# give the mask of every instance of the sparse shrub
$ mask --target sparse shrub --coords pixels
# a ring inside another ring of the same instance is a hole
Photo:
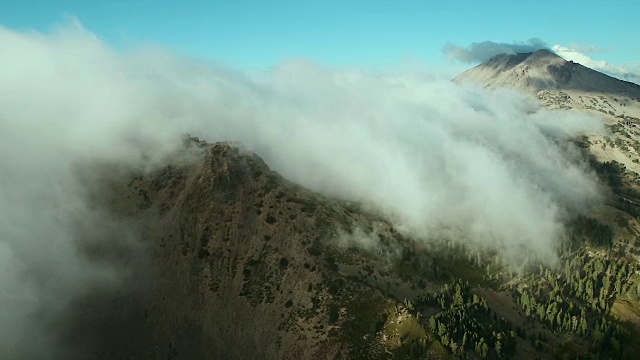
[[[626,218],[622,217],[621,217],[617,219],[617,222],[620,227],[627,227],[628,225],[628,220]]]
[[[286,258],[282,257],[279,262],[279,267],[284,270],[285,269],[288,267],[289,263],[289,262]]]

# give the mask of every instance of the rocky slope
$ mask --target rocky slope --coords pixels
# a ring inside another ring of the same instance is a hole
[[[386,358],[403,350],[410,341],[422,341],[425,352],[436,354],[443,350],[425,330],[413,332],[391,324],[395,316],[402,316],[407,326],[417,321],[403,308],[402,301],[427,288],[423,271],[410,272],[398,263],[397,249],[416,247],[400,235],[388,222],[356,205],[321,196],[289,182],[270,170],[260,158],[227,143],[209,144],[192,139],[186,144],[193,157],[145,173],[117,165],[95,164],[85,177],[92,204],[109,209],[109,215],[123,226],[133,227],[142,240],[119,249],[87,249],[88,253],[99,258],[116,257],[129,272],[119,289],[97,290],[77,303],[74,327],[65,336],[67,357],[110,359],[285,359]],[[425,255],[419,261],[433,269],[434,260]]]

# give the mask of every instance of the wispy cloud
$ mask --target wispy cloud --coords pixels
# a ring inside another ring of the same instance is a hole
[[[637,64],[619,65],[611,64],[603,60],[597,60],[586,54],[588,52],[596,52],[587,50],[594,50],[586,48],[578,46],[564,46],[556,44],[552,46],[552,50],[558,55],[567,60],[573,61],[590,68],[618,78],[640,84],[640,68]]]
[[[576,51],[587,54],[588,53],[597,53],[610,50],[613,48],[602,48],[592,44],[571,43],[568,47]]]
[[[466,47],[448,43],[443,46],[443,51],[449,58],[468,63],[478,62],[482,62],[496,55],[504,53],[511,54],[533,52],[542,49],[548,48],[547,44],[539,38],[532,38],[524,42],[504,43],[499,43],[491,41],[475,42]]]

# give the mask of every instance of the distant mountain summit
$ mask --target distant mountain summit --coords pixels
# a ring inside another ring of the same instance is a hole
[[[510,87],[535,93],[544,90],[556,90],[575,91],[585,93],[600,93],[614,95],[622,94],[640,102],[640,85],[617,79],[586,67],[572,61],[568,61],[548,50],[543,49],[532,53],[500,54],[493,57],[475,67],[464,72],[453,80],[458,83],[471,82],[476,83],[488,88]]]
[[[603,117],[603,124],[611,131],[609,135],[589,134],[590,150],[600,161],[614,161],[624,164],[626,168],[640,174],[640,119],[640,85],[617,79],[574,62],[566,60],[551,51],[542,49],[531,53],[499,54],[457,76],[453,81],[460,84],[472,83],[488,89],[510,88],[535,96],[546,108],[580,111]]]
[[[573,109],[600,112],[610,119],[605,122],[610,125],[622,121],[632,121],[640,123],[640,85],[617,79],[574,62],[566,60],[551,51],[543,49],[531,53],[499,54],[457,76],[453,81],[459,84],[472,83],[489,89],[510,88],[536,96],[546,107],[553,108]]]

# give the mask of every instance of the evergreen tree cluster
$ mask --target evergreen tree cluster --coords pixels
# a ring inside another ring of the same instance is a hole
[[[638,300],[639,269],[637,263],[631,264],[626,259],[615,260],[589,254],[584,250],[571,254],[567,253],[562,258],[562,270],[556,271],[541,267],[538,272],[534,273],[517,283],[512,283],[511,288],[517,303],[529,317],[539,320],[554,332],[570,333],[588,339],[592,345],[588,356],[594,358],[608,358],[621,359],[630,358],[625,345],[632,341],[630,329],[611,317],[611,307],[618,296],[625,296]]]
[[[572,223],[570,227],[572,231],[572,239],[576,242],[586,242],[591,245],[608,249],[612,248],[614,234],[613,230],[610,226],[602,224],[595,219],[583,216],[578,216]]]
[[[431,331],[448,351],[457,356],[464,356],[466,352],[474,352],[482,359],[497,359],[508,358],[514,355],[516,345],[515,338],[517,334],[512,329],[511,323],[503,319],[498,319],[495,313],[491,312],[486,300],[476,294],[472,294],[469,284],[459,280],[444,284],[440,292],[420,295],[414,305],[417,310],[427,312],[436,308],[437,313],[429,318],[428,325]]]

